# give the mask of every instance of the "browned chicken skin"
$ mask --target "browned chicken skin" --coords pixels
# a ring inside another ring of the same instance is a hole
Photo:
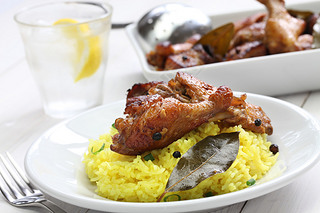
[[[168,62],[167,61],[168,64],[166,65],[167,58],[173,55],[173,56],[190,51],[197,41],[201,38],[200,34],[195,34],[183,43],[173,44],[171,42],[167,41],[161,42],[157,44],[154,51],[149,52],[146,56],[148,63],[154,66],[159,70],[164,70],[175,69],[180,68],[179,65],[173,65],[172,63]]]
[[[166,60],[164,66],[164,70],[169,70],[183,68],[191,67],[206,64],[213,63],[217,61],[216,58],[212,57],[211,55],[207,53],[202,45],[198,44],[198,45],[193,46],[193,48],[187,51],[177,54],[169,55]]]
[[[235,47],[229,51],[226,55],[226,59],[227,61],[239,59],[248,58],[252,57],[263,56],[267,54],[267,50],[265,46],[262,42],[258,41],[254,41],[252,42],[247,42],[241,45]]]
[[[234,27],[235,33],[236,33],[240,30],[250,26],[251,25],[257,23],[264,22],[267,15],[266,13],[262,12],[263,13],[258,13],[250,16],[246,18],[236,21],[234,23],[235,29]]]
[[[302,20],[294,17],[290,15],[286,9],[284,0],[257,0],[261,3],[265,5],[268,11],[268,18],[266,23],[265,32],[265,43],[270,54],[289,52],[302,50],[306,49],[310,49],[313,41],[313,37],[307,34],[301,35],[304,31],[306,27],[306,23]]]
[[[156,87],[149,90],[149,95],[140,96],[128,98],[128,103],[125,111],[128,113],[126,118],[118,118],[115,122],[115,126],[119,132],[113,138],[113,143],[110,148],[116,152],[127,155],[136,155],[151,150],[165,147],[197,127],[206,122],[215,114],[225,110],[230,106],[233,96],[233,92],[229,88],[224,86],[217,88],[211,86],[185,73],[178,73],[175,78],[171,80],[168,84],[158,84]],[[162,90],[162,95],[153,93]]]
[[[220,121],[218,124],[222,127],[228,127],[238,125],[240,124],[244,129],[248,129],[254,132],[259,133],[265,133],[269,135],[273,134],[273,129],[270,118],[266,114],[261,107],[245,102],[246,96],[244,93],[242,96],[233,98],[231,105],[226,111],[217,114],[209,121]]]
[[[264,40],[265,34],[266,14],[264,13],[260,13],[251,16],[243,20],[239,21],[235,23],[235,34],[230,44],[229,50],[239,45],[241,45],[247,42],[262,41]]]
[[[165,82],[151,81],[153,82],[145,83],[134,84],[132,88],[128,90],[127,99],[137,96],[148,95],[148,93],[149,89],[159,84],[163,84]]]
[[[156,82],[134,85],[128,94],[125,112],[126,117],[116,119],[115,126],[119,133],[113,136],[113,143],[110,147],[112,151],[127,155],[133,155],[142,154],[143,152],[165,147],[197,127],[211,119],[218,120],[224,126],[242,124],[244,127],[257,132],[272,134],[272,128],[270,121],[261,108],[245,103],[245,96],[238,98],[234,97],[230,88],[223,86],[217,88],[206,83],[188,74],[184,73],[178,72],[175,78],[166,83]],[[261,124],[252,126],[257,118],[261,119]]]

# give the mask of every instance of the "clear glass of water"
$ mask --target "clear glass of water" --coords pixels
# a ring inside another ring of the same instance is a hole
[[[105,3],[93,2],[88,1],[84,2],[55,2],[34,6],[23,10],[16,14],[14,18],[18,25],[21,34],[25,49],[26,56],[30,69],[39,88],[44,108],[45,113],[53,117],[60,118],[64,118],[68,117],[92,107],[102,104],[104,75],[105,74],[108,55],[108,40],[111,24],[112,7]]]

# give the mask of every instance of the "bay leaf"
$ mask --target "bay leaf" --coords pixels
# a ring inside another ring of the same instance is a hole
[[[172,172],[168,180],[165,191],[160,197],[158,201],[160,201],[166,193],[171,192],[182,191],[194,188],[201,182],[206,179],[216,174],[225,172],[232,164],[235,160],[237,156],[239,149],[239,132],[234,132],[230,133],[224,133],[214,136],[209,136],[200,141],[189,149],[181,158]]]
[[[207,45],[211,47],[214,51],[214,54],[219,54],[217,55],[224,56],[227,52],[229,48],[230,44],[230,43],[234,35],[234,24],[232,23],[228,23],[224,25],[214,29],[210,31],[201,37],[197,44]]]

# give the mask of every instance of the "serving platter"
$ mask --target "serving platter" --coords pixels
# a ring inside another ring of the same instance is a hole
[[[108,130],[116,118],[122,115],[125,101],[116,102],[95,108],[63,122],[46,131],[43,135],[32,144],[25,158],[25,165],[26,171],[32,183],[51,196],[77,206],[101,211],[122,212],[192,212],[219,208],[267,194],[287,185],[313,167],[320,159],[320,124],[314,117],[304,110],[292,104],[270,97],[248,93],[248,102],[261,106],[271,119],[274,129],[273,135],[268,139],[280,147],[280,155],[277,163],[267,175],[253,186],[236,192],[206,198],[182,201],[154,203],[144,203],[122,202],[109,200],[96,195],[94,185],[87,178],[82,161],[83,155],[87,150],[89,139],[96,139]],[[242,93],[235,93],[236,97]]]
[[[149,81],[167,81],[173,78],[178,71],[181,71],[189,73],[200,79],[205,81],[210,84],[218,86],[223,85],[227,85],[236,91],[242,91],[272,96],[320,89],[320,69],[320,49],[315,49],[303,51],[271,55],[251,58],[210,64],[168,71],[156,71],[153,66],[149,65],[146,59],[146,55],[151,49],[143,43],[138,34],[136,22],[126,27],[127,34],[136,52],[142,67],[142,71],[145,77]],[[247,11],[241,11],[232,13],[218,14],[211,14],[213,26],[217,27],[230,22],[236,21],[265,10],[266,9],[251,9]],[[287,5],[287,9],[292,9],[304,11],[320,12],[320,1],[306,1],[306,2]]]

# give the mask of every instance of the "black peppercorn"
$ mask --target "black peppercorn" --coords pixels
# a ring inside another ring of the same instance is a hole
[[[256,126],[260,126],[262,123],[260,119],[256,119],[254,122]]]
[[[278,153],[279,152],[279,148],[278,145],[274,144],[271,144],[269,148],[270,151],[274,154]]]
[[[181,153],[179,151],[175,151],[173,154],[173,157],[176,158],[180,158],[181,157]]]
[[[183,61],[187,60],[189,58],[187,56],[183,55],[182,58]]]
[[[160,140],[162,138],[162,134],[159,132],[157,132],[153,134],[152,139],[158,141],[156,140]]]

